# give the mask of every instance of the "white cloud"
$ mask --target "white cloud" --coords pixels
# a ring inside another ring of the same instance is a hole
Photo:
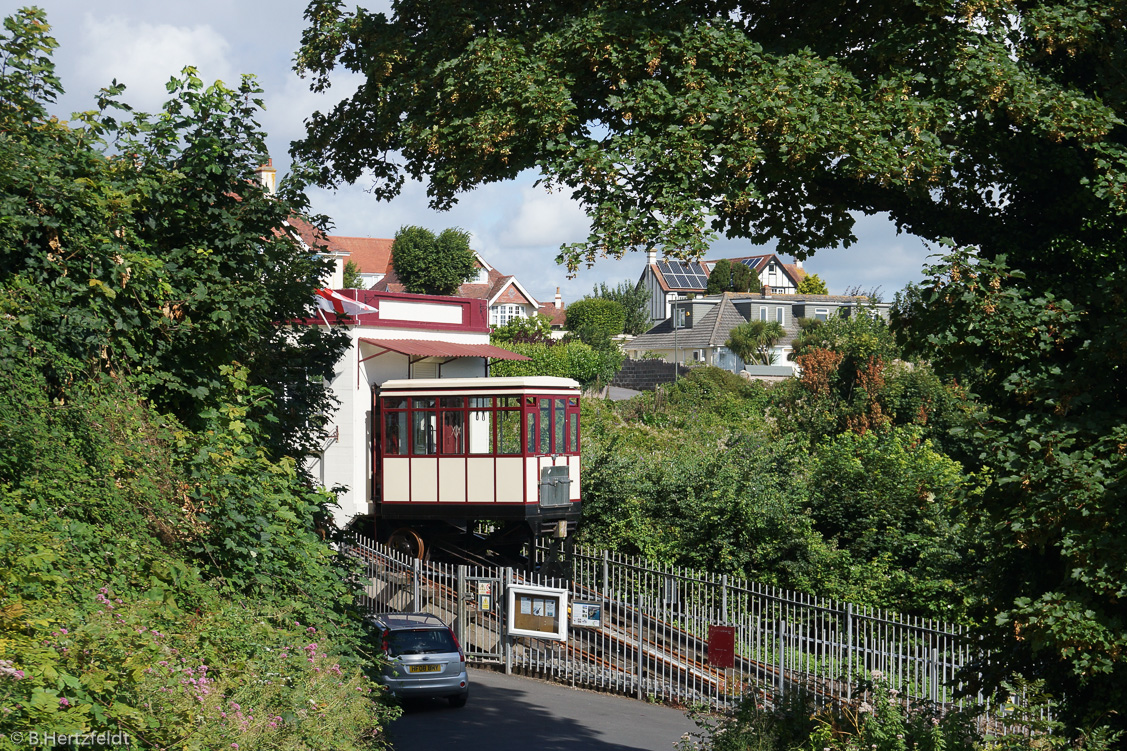
[[[580,204],[564,193],[550,193],[541,187],[527,186],[521,188],[518,200],[509,206],[504,213],[502,226],[498,228],[497,239],[503,248],[523,248],[549,246],[558,247],[562,244],[584,240],[589,232],[589,221]]]
[[[133,21],[117,16],[98,19],[87,13],[84,18],[75,74],[84,93],[91,93],[115,80],[128,86],[123,99],[139,111],[157,111],[168,97],[165,84],[187,64],[197,67],[203,80],[208,83],[219,80],[232,87],[238,86],[240,78],[228,58],[230,45],[223,35],[207,25],[181,26]]]

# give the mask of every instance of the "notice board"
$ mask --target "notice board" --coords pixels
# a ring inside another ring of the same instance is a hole
[[[507,628],[509,635],[530,636],[547,639],[566,641],[567,633],[568,590],[564,589],[523,585],[510,585],[508,589]]]

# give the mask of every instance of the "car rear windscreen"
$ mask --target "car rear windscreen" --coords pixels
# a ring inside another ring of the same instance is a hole
[[[398,655],[458,652],[457,647],[449,630],[445,629],[419,629],[417,630],[404,630],[394,631],[389,634],[387,640],[391,654]]]

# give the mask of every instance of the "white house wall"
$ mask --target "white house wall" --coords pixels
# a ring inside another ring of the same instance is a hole
[[[339,403],[329,418],[328,430],[331,435],[336,428],[337,439],[330,439],[322,455],[309,462],[310,472],[330,490],[336,485],[346,487],[337,494],[339,507],[335,514],[336,525],[343,527],[355,517],[372,513],[371,493],[372,385],[395,379],[411,377],[409,357],[400,353],[388,352],[374,356],[381,348],[359,343],[360,338],[428,340],[470,344],[489,344],[488,333],[362,326],[353,326],[348,329],[351,344],[337,365],[330,386]],[[484,358],[427,358],[424,362],[439,362],[438,375],[444,378],[479,377],[486,375]],[[389,300],[382,300],[381,317],[385,316]]]

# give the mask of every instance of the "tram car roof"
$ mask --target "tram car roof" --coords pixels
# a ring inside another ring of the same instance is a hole
[[[574,379],[550,376],[531,376],[529,377],[497,377],[413,379],[396,379],[387,381],[379,386],[381,395],[388,392],[437,393],[454,394],[487,392],[492,394],[535,393],[565,393],[578,395],[581,386]]]

